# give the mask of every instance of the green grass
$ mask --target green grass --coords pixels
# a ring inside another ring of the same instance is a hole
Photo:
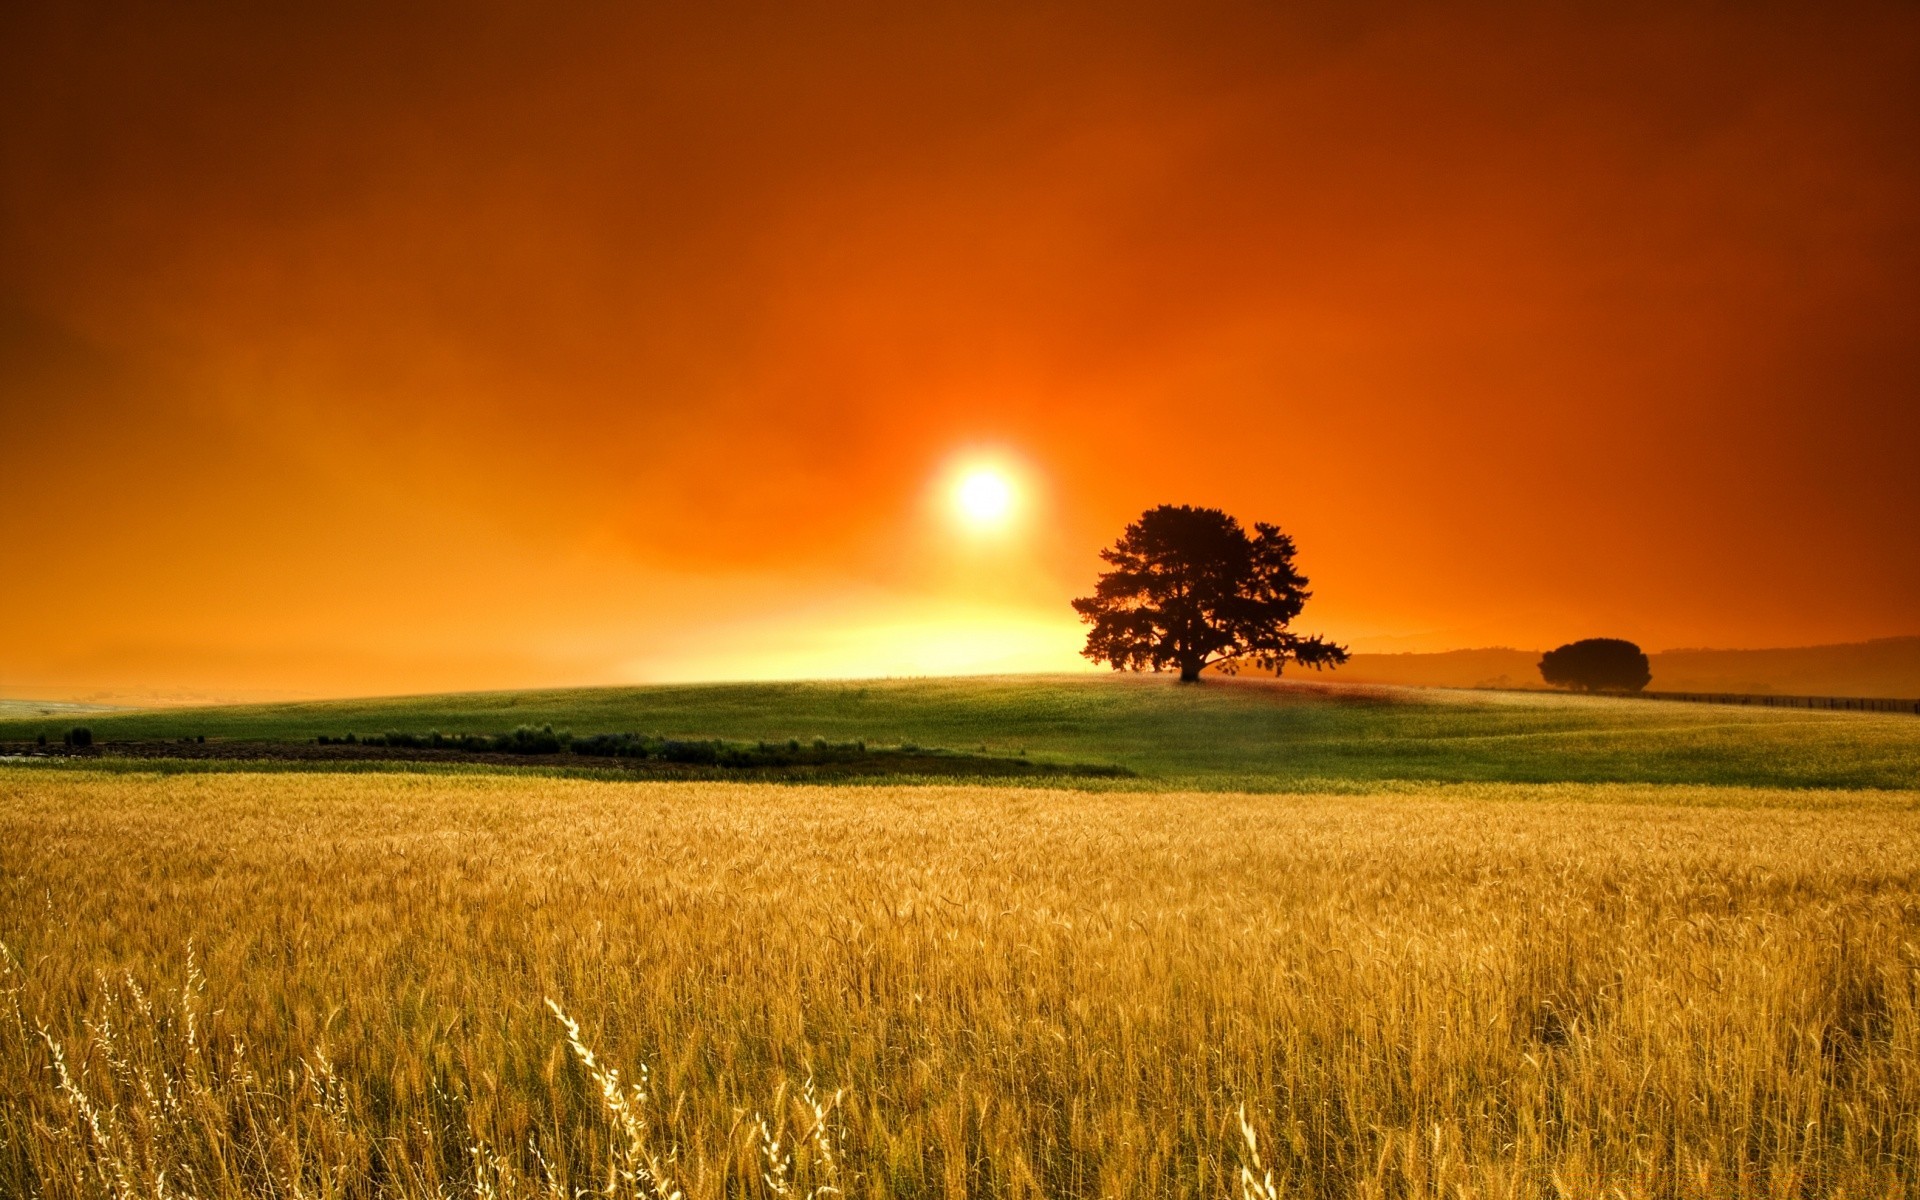
[[[665,686],[452,695],[90,714],[83,719],[101,741],[177,737],[304,741],[320,734],[408,732],[489,733],[548,723],[580,733],[631,731],[683,737],[850,740],[1031,753],[1053,759],[1121,765],[1140,773],[1139,785],[1273,790],[1345,781],[1673,783],[1775,787],[1912,788],[1920,785],[1920,717],[1894,715],[1750,709],[1544,694],[1323,688],[1231,680],[1184,688],[1160,677],[1035,677]],[[53,740],[76,719],[65,717],[0,721],[0,741],[22,741],[44,732]]]

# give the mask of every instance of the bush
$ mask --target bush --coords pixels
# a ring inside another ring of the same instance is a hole
[[[1538,664],[1542,677],[1549,685],[1590,691],[1641,691],[1651,680],[1650,664],[1646,655],[1633,642],[1610,638],[1590,638],[1561,646],[1545,654]]]
[[[663,760],[676,763],[715,764],[720,758],[721,743],[714,741],[687,741],[667,739],[660,746],[659,755]]]
[[[520,725],[509,735],[494,739],[493,750],[500,752],[526,754],[556,753],[571,740],[571,735],[566,733],[556,733],[550,724],[537,729],[529,725]]]
[[[573,740],[571,748],[575,754],[613,757],[628,757],[643,758],[648,756],[648,748],[645,740],[632,733],[598,734]]]

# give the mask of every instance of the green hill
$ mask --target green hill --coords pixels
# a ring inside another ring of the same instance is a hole
[[[1140,774],[1139,786],[1286,788],[1331,782],[1424,781],[1623,782],[1920,788],[1920,717],[1746,709],[1546,694],[1432,691],[1235,679],[1186,688],[1160,677],[1033,676],[987,678],[664,686],[408,697],[88,715],[86,722],[98,741],[193,737],[293,741],[353,733],[499,733],[523,724],[551,725],[581,734],[628,731],[679,737],[848,740],[1012,752],[1068,761],[1122,765]],[[0,742],[59,736],[73,719],[0,720]]]

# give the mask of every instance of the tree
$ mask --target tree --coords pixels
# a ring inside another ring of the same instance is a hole
[[[1091,625],[1082,655],[1120,670],[1162,670],[1177,666],[1182,682],[1198,682],[1202,669],[1213,664],[1230,674],[1245,662],[1278,672],[1288,660],[1318,669],[1346,662],[1346,649],[1315,636],[1301,637],[1287,629],[1310,596],[1307,579],[1293,568],[1294,542],[1275,525],[1257,522],[1250,538],[1236,519],[1216,509],[1163,505],[1143,513],[1101,557],[1114,568],[1100,575],[1094,595],[1071,602],[1081,619]]]
[[[1645,688],[1652,678],[1649,660],[1636,644],[1625,640],[1609,638],[1590,638],[1563,645],[1545,654],[1538,664],[1542,677],[1549,685],[1593,691],[1606,690],[1637,692]]]

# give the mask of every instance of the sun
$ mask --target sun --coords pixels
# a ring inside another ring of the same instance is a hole
[[[953,488],[952,498],[957,513],[966,524],[978,529],[993,529],[1005,525],[1013,514],[1016,500],[1016,491],[1010,478],[1002,471],[990,466],[975,466],[962,471]]]

